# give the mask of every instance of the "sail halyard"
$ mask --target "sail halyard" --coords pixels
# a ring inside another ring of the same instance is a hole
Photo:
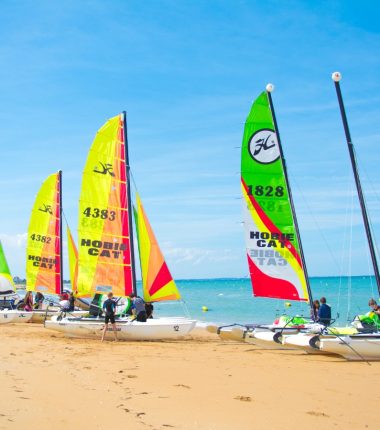
[[[372,263],[377,286],[379,295],[380,295],[380,275],[372,233],[368,215],[366,207],[365,200],[358,171],[354,147],[352,141],[342,95],[340,85],[341,74],[338,72],[333,72],[332,78],[334,81],[336,91],[342,120],[351,163],[359,201],[360,205],[370,253]]]
[[[307,267],[304,255],[301,238],[299,231],[298,223],[293,199],[287,171],[286,161],[284,155],[279,131],[271,94],[271,91],[267,90],[267,94],[269,102],[270,108],[272,114],[274,126],[277,137],[281,160],[284,173],[285,182],[286,182],[288,193],[293,219],[295,229],[299,248],[299,252],[301,259],[307,287],[309,303],[311,309],[313,309],[313,300],[312,293],[310,285],[310,280],[308,274]]]
[[[245,124],[242,149],[241,170],[241,185],[244,203],[244,224],[247,252],[247,258],[254,296],[291,300],[304,301],[310,300],[308,284],[300,251],[298,231],[295,226],[293,214],[294,208],[290,201],[289,186],[284,169],[284,160],[279,143],[277,126],[274,122],[274,118],[268,92],[263,92],[254,102]]]

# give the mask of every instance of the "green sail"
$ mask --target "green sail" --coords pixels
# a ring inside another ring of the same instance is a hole
[[[5,292],[15,291],[15,289],[12,277],[9,268],[8,264],[6,260],[3,248],[1,242],[0,243],[0,294],[7,293]]]
[[[255,296],[307,301],[308,297],[307,286],[293,214],[281,154],[281,150],[275,129],[272,113],[267,92],[263,92],[254,102],[245,124],[242,147],[241,168],[241,184],[243,197],[244,223],[248,262],[253,290]]]

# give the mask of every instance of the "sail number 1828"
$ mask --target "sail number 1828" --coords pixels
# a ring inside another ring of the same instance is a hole
[[[254,195],[260,197],[283,197],[284,195],[284,187],[280,186],[275,187],[269,186],[256,185],[256,186],[249,185],[248,188],[248,194],[250,195]]]

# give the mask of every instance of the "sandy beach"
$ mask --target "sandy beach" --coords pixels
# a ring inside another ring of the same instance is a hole
[[[249,345],[221,341],[211,335],[174,342],[119,343],[67,338],[35,324],[1,326],[1,374],[2,400],[0,408],[0,429],[53,429],[85,428],[98,429],[121,428],[152,429],[292,429],[296,426],[311,429],[329,428],[334,429],[376,429],[378,418],[380,363],[371,364],[347,362],[336,357],[310,356],[294,351],[264,351]]]

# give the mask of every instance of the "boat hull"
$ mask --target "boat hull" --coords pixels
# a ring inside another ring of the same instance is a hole
[[[41,324],[45,322],[45,320],[49,320],[53,317],[58,315],[61,311],[60,309],[53,309],[48,311],[44,310],[35,310],[31,313],[33,314],[31,320],[32,323],[39,323]],[[70,312],[70,316],[76,317],[80,317],[83,316],[89,312],[86,311],[72,311],[74,312]]]
[[[339,355],[350,361],[360,361],[364,360],[373,361],[380,361],[380,334],[372,335],[342,336],[339,338],[325,338],[321,337],[320,342],[320,350],[326,353],[335,354]]]
[[[144,323],[130,320],[130,319],[116,321],[116,328],[118,340],[144,340],[148,341],[153,340],[179,339],[189,334],[196,324],[196,320],[188,320],[184,318],[160,318],[156,319],[151,319]],[[70,337],[89,338],[97,339],[101,338],[104,325],[104,321],[84,319],[82,320],[75,320],[68,318],[64,318],[59,321],[57,317],[53,317],[50,321],[46,321],[45,328],[61,332]],[[112,324],[109,324],[105,338],[113,338]]]
[[[25,323],[30,321],[32,317],[32,312],[26,312],[14,310],[4,310],[0,311],[0,324],[15,323]]]

